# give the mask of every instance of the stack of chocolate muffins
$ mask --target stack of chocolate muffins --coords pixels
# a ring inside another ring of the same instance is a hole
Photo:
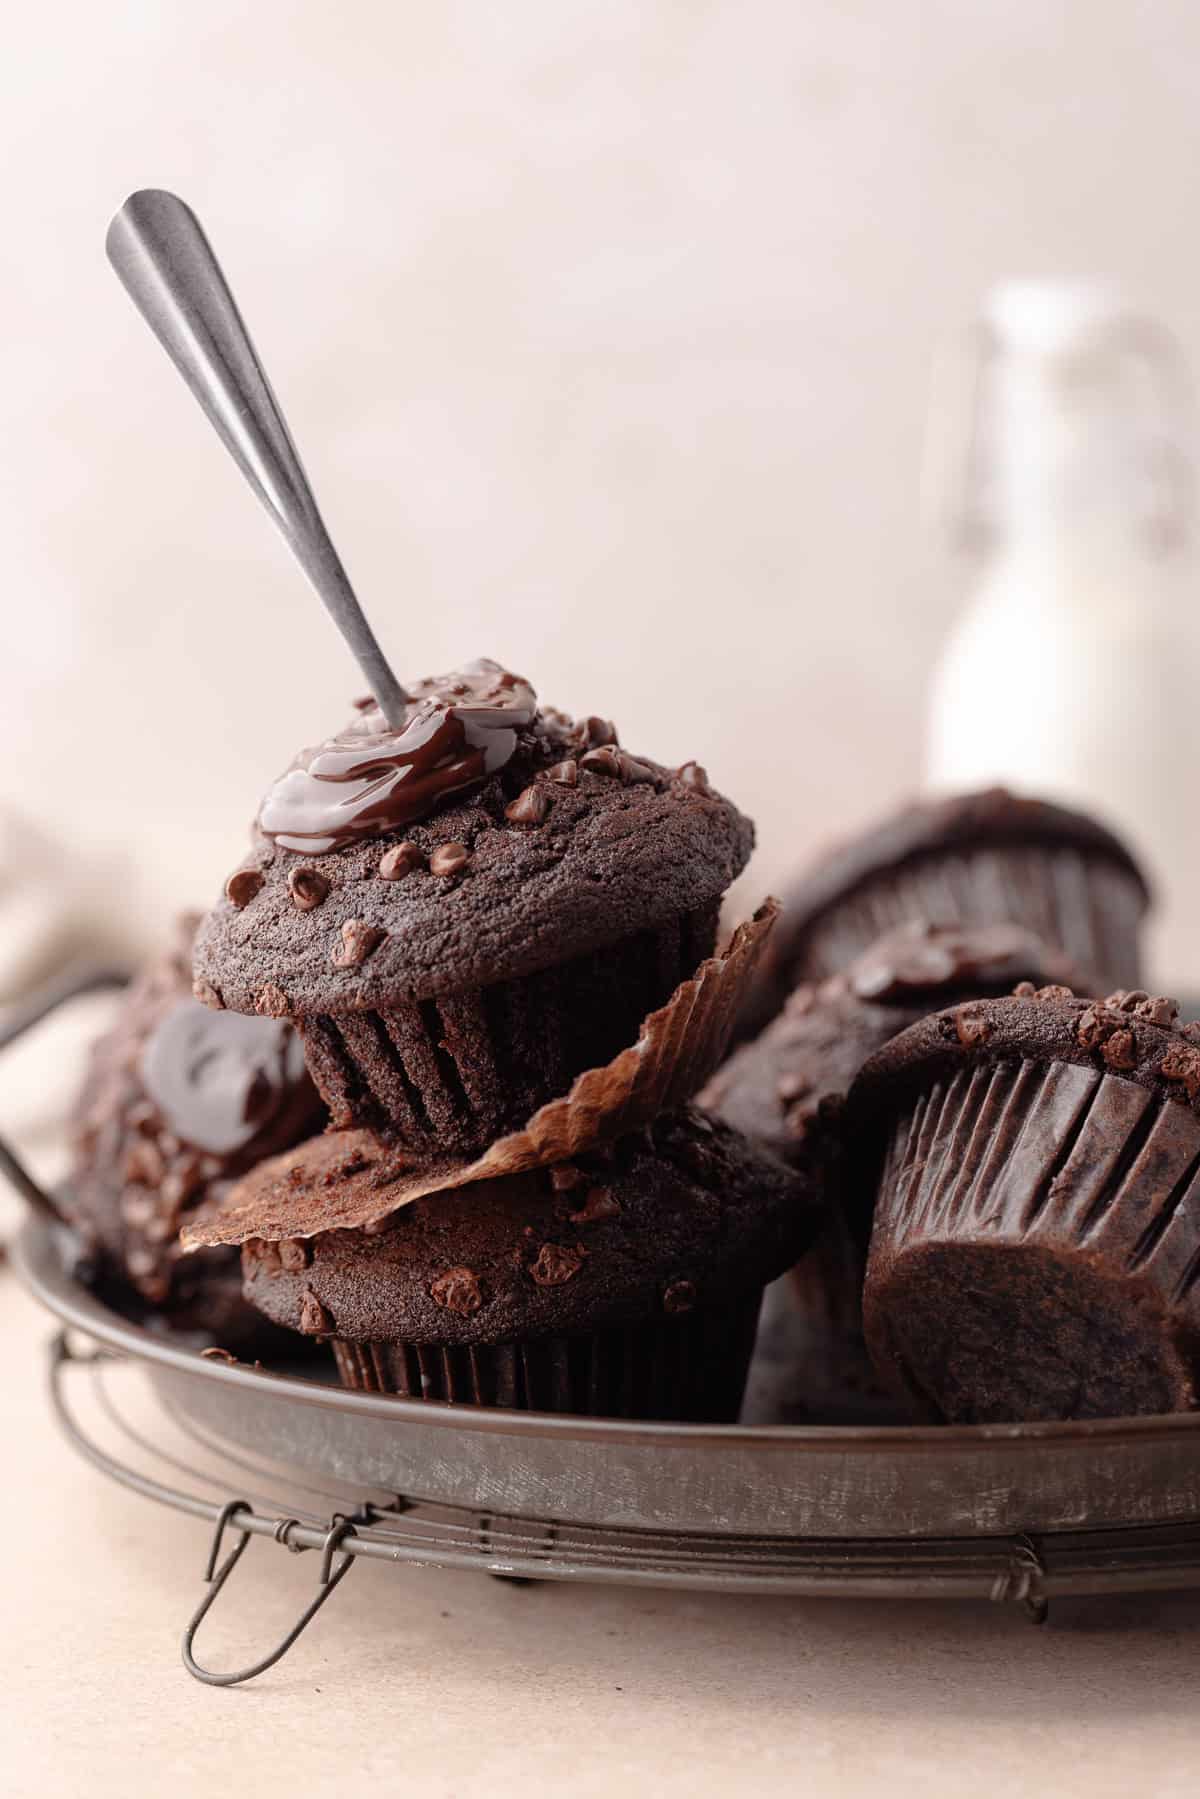
[[[529,686],[489,661],[414,688],[399,732],[366,702],[346,732],[300,757],[263,800],[248,855],[195,937],[194,992],[216,1029],[229,1017],[258,1032],[294,1032],[332,1125],[326,1135],[255,1146],[277,1150],[185,1220],[188,1244],[242,1245],[245,1297],[267,1321],[331,1345],[346,1384],[415,1397],[638,1417],[723,1419],[737,1416],[764,1285],[797,1259],[818,1227],[824,1194],[815,1172],[798,1175],[687,1103],[722,1055],[744,974],[771,920],[765,916],[720,960],[713,959],[721,897],[750,855],[752,827],[691,762],[671,768],[625,752],[610,721],[539,709]],[[79,1209],[88,1210],[85,1143]]]

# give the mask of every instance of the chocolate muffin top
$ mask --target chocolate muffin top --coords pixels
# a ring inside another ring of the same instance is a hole
[[[899,1032],[952,999],[1008,994],[1016,982],[1062,982],[1073,977],[1068,960],[1017,925],[953,929],[914,922],[886,933],[841,975],[794,990],[781,1012],[755,1040],[739,1048],[704,1090],[700,1102],[792,1165],[806,1159],[817,1120],[832,1123],[863,1063]]]
[[[818,917],[883,873],[943,852],[1000,846],[1060,845],[1088,851],[1122,868],[1140,888],[1148,906],[1151,896],[1144,876],[1125,844],[1105,826],[1087,814],[1035,798],[1018,796],[1001,787],[911,804],[856,837],[824,852],[787,892],[782,926],[775,936],[767,980],[782,995],[794,982],[791,972],[803,966],[807,934]]]
[[[222,1300],[204,1284],[225,1281],[236,1263],[221,1251],[179,1266],[178,1232],[183,1218],[206,1199],[215,1198],[258,1160],[303,1139],[322,1124],[323,1109],[308,1077],[297,1036],[285,1021],[216,1015],[192,997],[190,959],[196,916],[181,918],[173,944],[130,985],[114,1027],[95,1043],[73,1120],[73,1174],[64,1202],[78,1230],[147,1301],[219,1335],[231,1328]],[[235,1285],[229,1298],[243,1310]]]
[[[674,769],[625,753],[610,722],[592,716],[578,723],[551,709],[536,709],[529,688],[489,662],[414,688],[406,732],[390,733],[369,703],[352,729],[318,751],[306,752],[268,795],[254,830],[252,851],[199,931],[194,960],[197,995],[209,1005],[278,1016],[338,1013],[473,989],[537,972],[698,908],[718,897],[746,864],[753,842],[753,826],[714,790],[694,762]],[[472,721],[492,720],[486,734]]]
[[[889,1114],[913,1096],[969,1066],[1021,1060],[1068,1063],[1119,1076],[1200,1113],[1200,1023],[1180,1024],[1177,1002],[1140,991],[1117,991],[1100,1002],[1075,996],[1067,986],[1051,985],[1037,990],[1025,982],[1008,998],[971,1000],[926,1017],[895,1037],[866,1063],[851,1092],[850,1105],[856,1121]]]
[[[491,1344],[617,1327],[716,1306],[746,1295],[791,1264],[814,1236],[822,1212],[820,1191],[760,1154],[730,1129],[691,1110],[657,1119],[651,1128],[568,1163],[499,1178],[415,1201],[372,1230],[340,1230],[271,1244],[254,1238],[242,1249],[246,1296],[272,1320],[310,1334],[355,1340],[442,1344]],[[271,1182],[293,1191],[311,1183],[387,1179],[377,1142],[365,1133],[330,1134],[254,1172],[248,1183]]]

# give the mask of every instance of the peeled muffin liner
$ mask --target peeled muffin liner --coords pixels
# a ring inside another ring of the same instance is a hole
[[[362,1132],[344,1132],[348,1154],[338,1178],[313,1190],[301,1175],[291,1186],[287,1176],[303,1150],[274,1158],[234,1187],[220,1205],[198,1209],[181,1234],[184,1248],[311,1237],[329,1230],[371,1228],[420,1197],[568,1160],[643,1127],[660,1114],[681,1108],[698,1092],[723,1059],[736,1013],[780,910],[777,901],[768,898],[750,920],[740,923],[722,953],[703,962],[692,977],[682,982],[666,1005],[645,1018],[638,1039],[605,1066],[583,1072],[565,1096],[542,1105],[521,1130],[501,1138],[475,1161],[421,1159]]]

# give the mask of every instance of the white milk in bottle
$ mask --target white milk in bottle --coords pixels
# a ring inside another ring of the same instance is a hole
[[[933,682],[927,744],[926,781],[935,792],[1001,785],[1083,807],[1117,829],[1140,857],[1156,892],[1147,959],[1155,980],[1200,989],[1200,607],[1192,558],[1193,510],[1187,385],[1178,350],[1167,333],[1097,286],[1023,281],[995,289],[974,335],[958,400],[935,407],[932,440],[943,452],[930,489],[959,544],[977,553],[974,589],[940,659]],[[946,450],[955,425],[962,433],[960,448]]]

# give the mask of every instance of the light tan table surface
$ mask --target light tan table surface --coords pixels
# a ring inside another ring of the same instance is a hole
[[[1192,1799],[1200,1782],[1200,1596],[1061,1605],[1045,1630],[986,1605],[757,1600],[543,1585],[518,1588],[481,1576],[372,1566],[356,1569],[282,1666],[243,1690],[202,1690],[179,1665],[178,1634],[198,1595],[208,1527],[118,1489],[75,1457],[54,1432],[43,1393],[44,1346],[51,1329],[6,1269],[0,1275],[3,1475],[0,1479],[0,1795],[241,1798],[399,1792],[446,1799],[476,1795],[751,1794],[1026,1795]],[[226,1616],[213,1616],[202,1650],[214,1665],[248,1659],[295,1613],[314,1576],[313,1561],[255,1541],[240,1567]]]

